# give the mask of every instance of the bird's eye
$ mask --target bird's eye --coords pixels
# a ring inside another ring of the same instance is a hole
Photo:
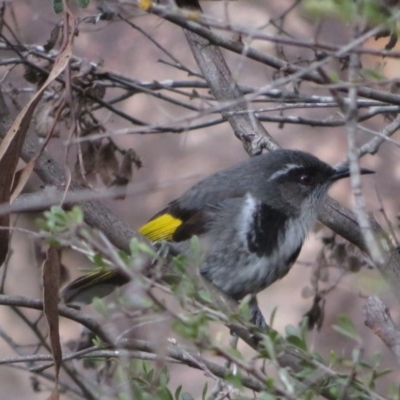
[[[299,182],[302,184],[307,186],[311,184],[312,180],[310,176],[311,175],[303,174],[302,174],[299,179]]]

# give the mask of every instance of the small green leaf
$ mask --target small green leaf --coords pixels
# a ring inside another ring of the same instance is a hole
[[[382,353],[376,352],[373,355],[373,362],[376,368],[377,367],[381,364],[381,362],[383,357]]]
[[[269,393],[263,392],[265,393],[261,393],[260,396],[257,397],[258,400],[277,400],[277,397]]]
[[[277,307],[274,307],[270,315],[269,324],[270,328],[272,328],[274,323],[275,318],[277,311]]]
[[[56,14],[61,13],[63,10],[63,0],[53,0],[53,9]]]
[[[182,385],[178,386],[175,392],[175,400],[179,400],[180,394],[182,389]]]
[[[389,369],[383,369],[383,370],[375,372],[375,377],[378,378],[379,378],[393,372],[393,370]]]
[[[208,384],[206,382],[205,384],[202,391],[202,400],[206,400],[206,396],[208,388]]]
[[[212,303],[212,300],[209,292],[205,290],[201,289],[198,292],[199,298],[206,302],[207,303]]]
[[[97,297],[96,297],[92,299],[92,304],[96,311],[100,313],[102,316],[107,317],[109,313],[107,308],[103,300]]]
[[[270,337],[268,336],[264,336],[263,339],[263,344],[267,352],[270,359],[272,360],[276,360],[276,357],[274,344]]]
[[[360,360],[360,354],[361,356],[360,349],[358,348],[354,348],[352,351],[352,360],[354,364],[358,364]]]
[[[286,337],[286,339],[287,341],[292,344],[298,348],[302,350],[307,351],[307,347],[305,342],[300,338],[298,336],[290,335]]]
[[[95,336],[92,340],[92,344],[95,346],[99,346],[103,345],[103,341],[97,336]]]
[[[181,399],[184,400],[194,400],[194,399],[191,394],[190,394],[187,392],[183,392],[181,395]]]
[[[299,336],[299,332],[296,326],[288,324],[290,325],[285,326],[285,331],[287,336]]]
[[[169,372],[167,368],[168,367],[164,367],[161,372],[159,378],[159,384],[162,386],[166,386],[168,384],[169,380]],[[171,399],[173,400],[173,398]]]
[[[129,244],[130,252],[130,253],[132,256],[137,255],[137,254],[139,251],[139,242],[137,238],[132,238]]]
[[[384,77],[382,73],[376,70],[372,69],[365,68],[361,70],[361,73],[367,78],[375,80],[382,80]]]
[[[118,255],[122,261],[123,261],[125,265],[129,266],[130,265],[132,260],[130,256],[122,250],[118,250]]]
[[[183,337],[188,339],[192,339],[197,337],[198,336],[199,326],[196,325],[198,324],[190,323],[183,323],[182,321],[178,320],[174,320],[172,323],[172,329]]]
[[[149,244],[143,242],[139,242],[141,243],[138,243],[138,250],[142,253],[150,256],[151,257],[155,257],[157,253],[156,252]]]
[[[82,207],[74,206],[71,211],[69,211],[68,215],[72,220],[78,224],[82,224],[84,221],[84,214],[82,209],[80,208]]]
[[[202,252],[200,243],[199,239],[197,235],[193,235],[190,240],[192,261],[193,261],[195,265],[201,265],[202,261]]]
[[[333,329],[338,332],[345,336],[357,341],[361,340],[354,325],[347,315],[341,314],[340,314],[337,319],[337,324],[333,325]]]
[[[118,394],[118,400],[128,400],[128,396],[127,393],[123,392],[122,392]]]
[[[339,75],[335,72],[332,71],[328,73],[328,75],[330,79],[333,83],[338,83],[340,80]]]
[[[243,384],[241,378],[238,374],[231,373],[227,375],[226,374],[225,379],[226,381],[231,384],[236,388],[238,389],[242,389],[243,388]]]
[[[244,319],[249,322],[250,314],[249,304],[252,298],[250,295],[248,295],[244,297],[239,304],[238,309],[239,317]]]
[[[89,5],[90,1],[91,0],[75,0],[78,6],[82,7],[80,8],[85,8]]]
[[[330,363],[331,364],[335,364],[336,360],[336,355],[333,350],[331,350],[329,355]]]
[[[92,258],[92,262],[98,266],[104,268],[108,266],[108,265],[104,260],[103,256],[101,254],[97,253],[96,252]]]
[[[157,392],[159,400],[174,400],[172,395],[168,388],[165,386],[161,387],[160,387]]]

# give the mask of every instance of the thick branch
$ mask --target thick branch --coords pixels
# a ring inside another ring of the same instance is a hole
[[[242,143],[247,153],[251,155],[260,154],[263,149],[275,150],[278,146],[274,141],[260,122],[252,113],[248,113],[248,107],[245,99],[232,75],[230,70],[221,52],[220,48],[214,45],[207,39],[198,35],[190,30],[184,29],[185,35],[195,59],[215,98],[222,104],[221,114],[228,120],[236,136]],[[189,7],[197,10],[201,10],[199,3],[197,1],[185,0],[180,0],[176,3],[182,7]],[[224,108],[224,103],[228,104]]]
[[[112,339],[106,334],[100,324],[99,324],[92,318],[79,312],[74,309],[61,305],[58,306],[59,311],[59,315],[79,323],[87,328],[98,336],[99,338],[107,343],[112,343]],[[0,295],[0,305],[27,308],[43,311],[43,302],[39,300],[27,298],[22,296],[16,296]]]
[[[400,330],[392,320],[389,310],[377,296],[369,296],[366,303],[363,307],[364,315],[364,324],[368,327],[379,337],[395,356],[398,363],[400,364]]]

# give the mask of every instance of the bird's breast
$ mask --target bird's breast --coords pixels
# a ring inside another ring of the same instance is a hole
[[[258,202],[249,196],[245,201],[242,211],[238,219],[237,231],[232,230],[232,236],[231,241],[225,243],[226,249],[219,248],[208,257],[207,262],[203,271],[206,277],[228,294],[237,299],[241,298],[248,294],[256,294],[287,274],[300,252],[304,239],[315,222],[316,216],[314,210],[304,210],[297,216],[289,216],[265,204]],[[236,236],[240,239],[232,246]]]

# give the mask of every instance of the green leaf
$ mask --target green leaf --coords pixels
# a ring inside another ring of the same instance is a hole
[[[208,388],[208,384],[206,382],[205,384],[202,391],[202,400],[206,400],[206,396]]]
[[[200,289],[198,292],[198,297],[207,303],[212,304],[212,300],[209,292],[203,289]]]
[[[332,71],[328,73],[328,75],[330,79],[333,83],[338,83],[340,80],[339,75],[335,72]]]
[[[194,399],[191,394],[187,392],[183,392],[181,395],[181,399],[184,400],[194,400]]]
[[[118,255],[120,258],[124,263],[127,266],[131,265],[131,263],[132,259],[130,255],[129,255],[125,252],[122,250],[118,250]]]
[[[95,346],[99,346],[103,345],[104,342],[97,336],[95,336],[92,340],[92,344]]]
[[[286,337],[286,339],[287,341],[292,344],[298,348],[302,350],[307,351],[307,346],[305,342],[300,338],[298,336],[290,335]]]
[[[262,341],[265,348],[267,352],[270,359],[272,360],[276,360],[276,357],[274,343],[270,337],[268,336],[264,336]]]
[[[380,80],[384,79],[384,75],[379,71],[372,69],[365,68],[360,71],[360,72],[367,78],[375,80]]]
[[[182,389],[182,385],[181,385],[179,386],[178,386],[175,392],[175,396],[174,394],[175,400],[179,400],[180,394]]]
[[[122,392],[118,394],[118,400],[128,400],[128,396],[127,393],[123,392]]]
[[[333,350],[331,350],[329,355],[330,363],[331,364],[335,364],[336,360],[336,355]]]
[[[84,221],[84,217],[83,210],[80,208],[82,207],[74,206],[71,211],[68,212],[68,217],[73,221],[78,224],[82,224]]]
[[[288,325],[286,326],[285,327],[285,331],[287,336],[298,336],[299,338],[299,333],[298,328],[292,325]]]
[[[242,389],[243,388],[243,384],[241,378],[238,374],[239,373],[233,374],[235,373],[230,373],[225,376],[225,380],[229,383],[233,385],[234,387],[238,389]]]
[[[260,394],[261,395],[256,398],[259,400],[276,400],[277,398],[277,397],[269,393],[264,392]]]
[[[92,304],[96,311],[100,313],[102,316],[107,317],[109,313],[107,308],[103,300],[97,297],[94,297],[92,301]]]
[[[381,377],[393,372],[393,370],[389,369],[384,369],[380,371],[376,371],[375,373],[375,377],[377,378],[381,378]]]
[[[270,328],[272,328],[274,323],[275,318],[277,311],[277,307],[274,307],[270,315],[269,324]]]
[[[78,6],[82,7],[80,8],[85,8],[89,5],[90,1],[91,0],[75,0]]]
[[[361,353],[360,352],[360,348],[354,348],[352,351],[352,360],[354,364],[358,364],[360,360]]]
[[[169,380],[169,372],[167,367],[164,367],[161,372],[159,378],[159,382],[161,386],[166,386],[168,384]],[[173,398],[171,399],[173,400]],[[171,396],[172,398],[172,395]]]
[[[172,394],[166,386],[162,386],[164,387],[160,387],[157,391],[158,396],[160,399],[161,400],[174,400]]]
[[[132,238],[129,244],[130,254],[133,256],[138,254],[139,250],[139,242],[137,238]]]
[[[148,244],[143,242],[139,242],[138,245],[138,250],[142,253],[150,256],[151,257],[155,257],[157,254],[155,250]]]
[[[101,254],[97,253],[96,252],[92,258],[92,262],[96,265],[103,268],[108,267],[108,265],[104,260],[103,256]]]
[[[53,9],[56,14],[61,13],[63,10],[63,0],[53,0]]]
[[[195,265],[199,265],[200,266],[202,262],[202,252],[199,239],[197,235],[193,235],[190,240],[191,250],[192,261],[193,261]]]
[[[249,321],[250,315],[250,313],[249,304],[252,298],[252,296],[250,295],[246,295],[240,302],[238,308],[239,317],[246,320],[247,321]]]
[[[178,320],[174,320],[172,323],[172,329],[183,337],[189,339],[193,339],[197,338],[199,331],[199,325],[191,322],[183,323],[182,321]]]
[[[341,314],[337,316],[337,324],[333,325],[333,329],[338,332],[345,336],[357,341],[360,342],[361,340],[354,325],[347,315]]]

